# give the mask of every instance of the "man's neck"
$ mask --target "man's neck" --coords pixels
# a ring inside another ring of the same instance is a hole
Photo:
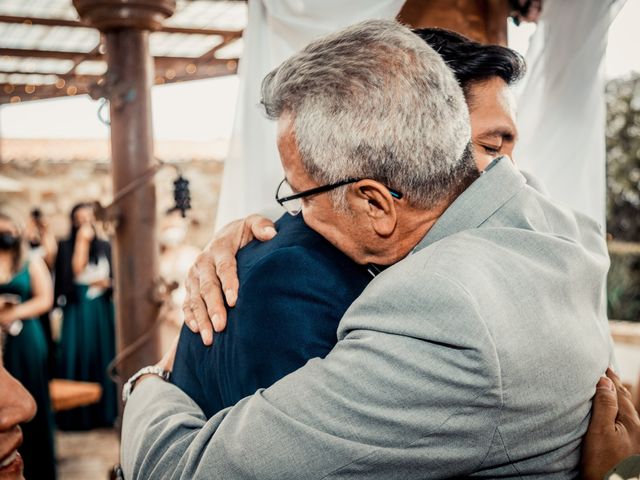
[[[426,211],[424,210],[411,209],[403,212],[398,216],[398,222],[397,227],[392,235],[384,241],[384,248],[373,255],[374,260],[369,263],[388,266],[396,263],[408,256],[418,243],[422,240],[444,212],[446,207]]]

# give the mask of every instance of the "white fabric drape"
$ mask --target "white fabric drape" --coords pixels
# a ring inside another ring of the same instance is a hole
[[[626,0],[544,0],[542,14],[526,55],[528,72],[518,93],[518,126],[520,138],[513,156],[521,169],[532,173],[544,183],[552,198],[597,220],[603,226],[605,222],[605,135],[604,62],[609,26]]]
[[[271,69],[315,39],[362,20],[378,18],[391,19],[396,17],[405,0],[248,0],[248,24],[244,34],[244,51],[239,66],[239,91],[236,115],[229,151],[225,165],[216,222],[217,229],[230,221],[274,206],[275,188],[283,176],[275,142],[275,123],[266,119],[259,108],[261,80]]]

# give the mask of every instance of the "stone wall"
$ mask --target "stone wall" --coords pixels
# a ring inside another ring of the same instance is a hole
[[[16,192],[0,192],[0,211],[7,210],[25,219],[32,208],[39,206],[57,238],[62,238],[68,234],[69,226],[68,214],[74,204],[83,201],[100,201],[104,206],[111,201],[112,193],[110,162],[103,160],[87,160],[79,159],[64,161],[21,159],[14,158],[0,163],[0,175],[18,182],[23,190]],[[192,202],[192,209],[188,215],[192,222],[189,241],[197,246],[203,246],[212,234],[223,166],[222,161],[197,159],[172,162],[190,182]],[[176,170],[169,166],[159,171],[153,180],[156,185],[158,214],[173,206],[173,181],[176,177]]]

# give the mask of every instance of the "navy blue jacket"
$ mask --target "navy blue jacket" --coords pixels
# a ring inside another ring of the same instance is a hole
[[[276,224],[278,233],[274,239],[263,243],[254,241],[241,250],[237,257],[240,286],[236,307],[227,310],[228,320],[226,331],[215,335],[213,347],[205,347],[199,337],[184,326],[181,333],[172,376],[172,381],[194,399],[208,417],[262,388],[266,388],[303,365],[311,358],[325,356],[337,342],[336,332],[338,324],[343,314],[372,278],[365,267],[356,264],[318,234],[305,225],[301,216],[293,217],[285,213]]]

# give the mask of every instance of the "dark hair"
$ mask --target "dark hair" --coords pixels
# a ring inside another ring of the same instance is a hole
[[[526,64],[522,56],[517,52],[509,48],[498,45],[485,45],[452,31],[439,28],[421,28],[412,31],[420,37],[441,56],[454,73],[468,101],[471,85],[496,76],[504,80],[508,85],[512,85],[519,81],[524,75],[526,70]]]
[[[89,208],[93,209],[93,204],[89,202],[82,202],[74,205],[71,210],[70,214],[71,228],[73,229],[75,222],[75,216],[78,211],[85,208]]]
[[[69,237],[71,241],[71,254],[73,255],[75,248],[75,244],[76,238],[79,228],[75,223],[75,216],[78,211],[85,208],[94,209],[94,203],[82,202],[74,205],[70,213],[71,228]],[[89,263],[97,264],[100,256],[104,254],[102,251],[101,246],[96,235],[95,235],[90,244],[89,251]]]
[[[0,212],[0,219],[11,223],[18,232],[18,240],[15,244],[10,251],[11,252],[12,264],[11,268],[12,274],[16,274],[22,267],[24,263],[25,259],[25,254],[24,247],[22,239],[22,232],[20,226],[14,218],[9,215],[5,213]]]

